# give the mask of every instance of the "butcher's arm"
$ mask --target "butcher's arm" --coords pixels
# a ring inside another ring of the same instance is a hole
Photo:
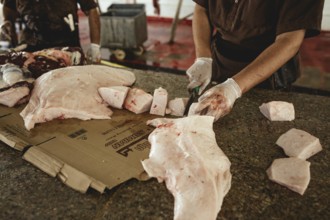
[[[91,43],[93,43],[99,45],[100,43],[100,16],[99,12],[97,8],[96,8],[89,10],[87,14],[88,14],[89,25],[90,31],[90,35]]]
[[[232,77],[237,83],[241,89],[243,94],[269,77],[282,66],[297,53],[303,41],[305,33],[305,30],[298,30],[296,31],[288,32],[281,34],[277,36],[275,42],[262,52],[254,61],[241,71]]]
[[[193,36],[195,47],[196,53],[196,57],[211,57],[210,41],[211,37],[211,29],[207,14],[206,9],[201,6],[197,4],[195,6],[193,20]]]

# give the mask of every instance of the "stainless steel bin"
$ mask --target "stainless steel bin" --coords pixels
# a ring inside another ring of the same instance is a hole
[[[147,40],[147,22],[144,4],[111,4],[108,8],[106,13],[102,13],[100,18],[101,20],[101,47],[113,49],[133,49],[137,48],[142,47],[143,43]]]

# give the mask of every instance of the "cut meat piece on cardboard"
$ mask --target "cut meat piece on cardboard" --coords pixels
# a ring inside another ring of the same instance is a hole
[[[177,119],[169,119],[161,118],[148,121],[148,124],[157,127],[150,135],[148,139],[151,144],[151,150],[148,159],[142,161],[142,165],[149,176],[157,178],[159,182],[165,181],[167,188],[173,195],[175,199],[174,215],[174,219],[216,219],[217,215],[221,208],[224,196],[227,194],[231,186],[230,161],[217,144],[213,128],[213,124],[214,118],[210,116],[193,116]]]
[[[308,186],[310,179],[310,162],[297,158],[292,157],[290,158],[282,158],[274,160],[272,164],[267,171],[269,179],[281,185],[285,186],[294,191],[302,195],[303,195]]]
[[[98,89],[99,92],[102,98],[108,103],[110,107],[119,108],[117,109],[122,109],[125,99],[129,90],[129,87],[123,86],[115,86],[111,87],[102,87]]]
[[[184,114],[185,109],[188,101],[188,98],[176,98],[174,99],[169,101],[168,103],[168,107],[170,110],[170,114],[176,116],[183,116]]]
[[[125,109],[126,109],[137,114],[143,113],[149,111],[152,103],[153,97],[153,96],[148,93],[147,93],[141,89],[137,88],[131,88],[128,93],[125,101],[124,104]]]
[[[98,87],[119,86],[131,86],[135,81],[135,76],[131,71],[98,65],[81,66],[69,67],[54,70],[44,74],[35,81],[35,86],[28,104],[21,114],[24,120],[25,126],[28,130],[32,129],[36,123],[40,123],[52,120],[58,118],[76,118],[84,120],[95,119],[110,119],[112,112],[103,101],[98,92]]]
[[[270,101],[272,102],[264,103],[259,107],[259,108],[262,114],[266,117],[271,121],[291,121],[295,119],[295,113],[293,104],[291,103],[286,102],[282,101]]]
[[[12,107],[18,104],[22,104],[28,100],[28,97],[33,86],[32,84],[25,81],[20,81],[22,82],[18,82],[13,85],[9,87],[0,89],[0,103],[9,107]]]
[[[276,144],[282,148],[286,154],[287,155],[293,157],[297,157],[301,159],[307,159],[312,156],[321,151],[322,149],[319,139],[308,133],[302,130],[301,130],[293,128],[288,131],[280,136],[276,143]]]
[[[160,87],[161,88],[155,89],[153,97],[153,101],[151,106],[150,113],[151,114],[163,116],[165,115],[166,108],[168,100],[168,94],[166,90]]]

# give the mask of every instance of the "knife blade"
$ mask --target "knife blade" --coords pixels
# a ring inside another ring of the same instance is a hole
[[[191,93],[187,103],[186,106],[184,113],[184,116],[187,116],[191,105],[198,100],[198,95],[200,87],[198,86],[191,90]]]

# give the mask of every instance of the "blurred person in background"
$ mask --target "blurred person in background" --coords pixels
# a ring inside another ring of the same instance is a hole
[[[91,43],[87,52],[87,58],[90,62],[99,63],[101,58],[100,51],[100,15],[97,3],[93,0],[58,0],[54,1],[46,0],[36,0],[32,1],[28,0],[1,0],[3,7],[3,14],[4,20],[1,26],[1,32],[2,38],[6,37],[8,41],[10,41],[12,47],[25,44],[27,46],[25,50],[31,52],[54,47],[80,47],[78,20],[78,5],[88,18],[90,31],[90,37]],[[22,25],[22,31],[17,34],[15,25],[17,21]]]

